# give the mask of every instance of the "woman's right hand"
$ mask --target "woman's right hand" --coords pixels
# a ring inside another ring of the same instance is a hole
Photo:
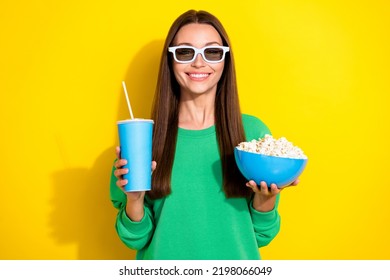
[[[128,183],[126,179],[123,179],[123,175],[128,173],[129,170],[127,168],[123,168],[123,166],[127,164],[127,160],[125,159],[121,159],[120,156],[120,147],[117,146],[116,149],[116,156],[117,160],[115,162],[114,166],[116,169],[114,172],[114,174],[117,179],[116,185],[123,191],[124,191],[124,186]]]
[[[136,222],[141,220],[144,215],[144,199],[145,191],[135,192],[125,192],[124,188],[128,181],[122,177],[129,172],[129,170],[123,166],[127,164],[127,160],[120,158],[120,147],[116,147],[116,155],[117,159],[114,165],[116,169],[114,172],[114,174],[117,179],[116,185],[125,193],[127,197],[126,210],[127,215],[131,220]]]
[[[124,187],[128,183],[126,179],[123,179],[123,175],[128,173],[130,171],[126,168],[122,167],[127,164],[127,160],[120,157],[120,147],[116,147],[116,155],[117,159],[114,165],[116,169],[114,172],[114,175],[117,179],[116,185],[126,194],[127,198],[126,211],[127,215],[131,220],[135,221],[139,221],[143,218],[144,212],[144,201],[145,191],[125,192]],[[152,173],[156,167],[156,162],[152,160]]]
[[[127,160],[125,159],[120,158],[120,148],[118,145],[116,148],[116,155],[117,159],[115,162],[114,167],[117,169],[114,171],[114,175],[117,179],[116,185],[123,191],[125,192],[124,189],[125,185],[129,182],[127,180],[123,178],[123,175],[128,173],[130,171],[126,168],[122,168],[127,164]],[[154,161],[152,161],[151,172],[152,172],[156,169],[157,163]],[[128,195],[131,192],[127,192]],[[137,193],[141,193],[139,192],[134,192]]]
[[[114,174],[117,179],[116,185],[128,196],[128,199],[134,200],[143,199],[145,191],[133,192],[125,192],[124,188],[125,186],[128,182],[129,181],[125,179],[124,180],[123,175],[128,173],[129,171],[128,169],[123,167],[127,164],[127,160],[120,157],[120,147],[116,147],[116,155],[117,159],[114,165],[116,169],[114,172]]]

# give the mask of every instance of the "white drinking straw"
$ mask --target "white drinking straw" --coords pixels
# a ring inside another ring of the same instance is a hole
[[[126,85],[124,81],[122,81],[122,85],[124,90],[127,102],[129,111],[130,113],[131,119],[135,119],[134,118],[132,110],[130,103],[130,102],[127,91]]]

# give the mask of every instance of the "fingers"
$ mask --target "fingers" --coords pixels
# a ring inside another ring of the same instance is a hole
[[[118,177],[116,178],[120,179],[123,177],[121,176],[128,173],[128,169],[126,168],[122,168],[120,169],[116,169],[114,172],[115,177]]]
[[[127,164],[127,160],[123,159],[119,159],[114,163],[114,167],[117,169],[120,169]],[[156,169],[157,165],[156,161],[152,161],[152,166],[151,164],[152,172]]]
[[[156,161],[152,161],[152,174],[153,172],[156,168],[157,165]]]
[[[121,147],[117,146],[115,151],[116,155],[116,158],[119,159],[120,159],[120,148]]]
[[[295,181],[290,184],[290,186],[295,186],[299,184],[300,180],[298,179],[295,180]]]
[[[276,184],[271,184],[270,191],[270,192],[272,195],[276,195],[282,190],[278,188]]]
[[[123,175],[128,173],[128,169],[126,168],[117,168],[114,172],[114,176],[118,179],[116,183],[117,186],[121,188],[123,188],[128,182],[128,180],[122,178]],[[124,159],[123,161],[125,161]]]
[[[126,165],[127,164],[127,160],[123,159],[118,159],[115,163],[115,165],[114,163],[115,168],[119,169]]]
[[[268,187],[266,182],[262,181],[260,183],[260,188],[262,193],[268,195],[269,192]]]
[[[246,185],[247,187],[251,188],[254,192],[258,192],[260,191],[256,183],[254,182],[256,181],[251,180],[247,182]]]
[[[114,172],[114,176],[118,179],[116,183],[117,186],[123,189],[123,188],[128,182],[128,180],[124,179],[123,180],[123,175],[128,173],[130,169],[126,168],[122,168],[127,164],[127,160],[125,159],[120,158],[120,148],[118,145],[115,150],[115,152],[117,159],[114,164],[114,166],[116,169]],[[156,168],[157,164],[156,161],[152,161],[152,166],[151,164],[152,173]]]
[[[260,184],[260,191],[262,194],[267,196],[271,195],[275,195],[280,192],[276,184],[272,183],[269,188],[267,184],[265,181],[261,181]]]
[[[114,171],[114,175],[118,180],[116,181],[116,185],[122,189],[128,182],[128,180],[122,178],[123,175],[128,173],[128,169],[127,168],[123,168],[123,166],[127,164],[127,160],[123,159],[120,158],[120,148],[118,145],[115,150],[116,155],[117,159],[114,164],[114,167],[117,169]]]
[[[250,180],[250,181],[246,183],[246,186],[251,188],[255,193],[260,193],[264,195],[275,195],[279,193],[280,191],[276,184],[271,184],[270,187],[268,187],[266,182],[261,180],[260,185],[258,185],[252,180]]]
[[[119,179],[116,181],[116,185],[122,189],[123,189],[123,188],[128,182],[128,180],[124,179]]]
[[[250,181],[246,183],[246,186],[252,189],[254,193],[260,193],[265,191],[262,191],[262,185],[257,185],[255,181],[251,180]],[[264,183],[266,182],[262,182],[260,183]],[[266,188],[266,183],[265,186]]]

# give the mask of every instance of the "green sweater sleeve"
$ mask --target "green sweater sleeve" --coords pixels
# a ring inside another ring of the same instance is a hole
[[[261,120],[256,117],[251,115],[243,114],[242,117],[243,123],[246,139],[246,141],[257,140],[260,138],[263,138],[265,134],[271,134],[270,130],[269,129]]]
[[[250,203],[250,210],[252,218],[254,230],[258,247],[262,247],[268,245],[274,238],[278,233],[280,229],[280,217],[277,209],[279,202],[280,196],[278,193],[277,197],[276,202],[274,209],[268,212],[260,212],[254,209],[252,205],[252,200]]]
[[[113,173],[115,169],[114,167],[111,174],[110,187],[110,197],[114,207],[118,209],[118,212],[115,225],[116,230],[119,237],[125,245],[132,249],[137,250],[141,250],[148,243],[150,239],[153,234],[154,228],[154,221],[152,213],[152,207],[145,198],[144,211],[144,216],[141,221],[135,222],[129,219],[126,213],[126,206],[127,198],[125,194],[116,186],[116,178]]]

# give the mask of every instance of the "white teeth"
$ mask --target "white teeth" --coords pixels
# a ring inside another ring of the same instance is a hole
[[[208,76],[208,74],[190,74],[191,77],[198,78],[204,78]]]

